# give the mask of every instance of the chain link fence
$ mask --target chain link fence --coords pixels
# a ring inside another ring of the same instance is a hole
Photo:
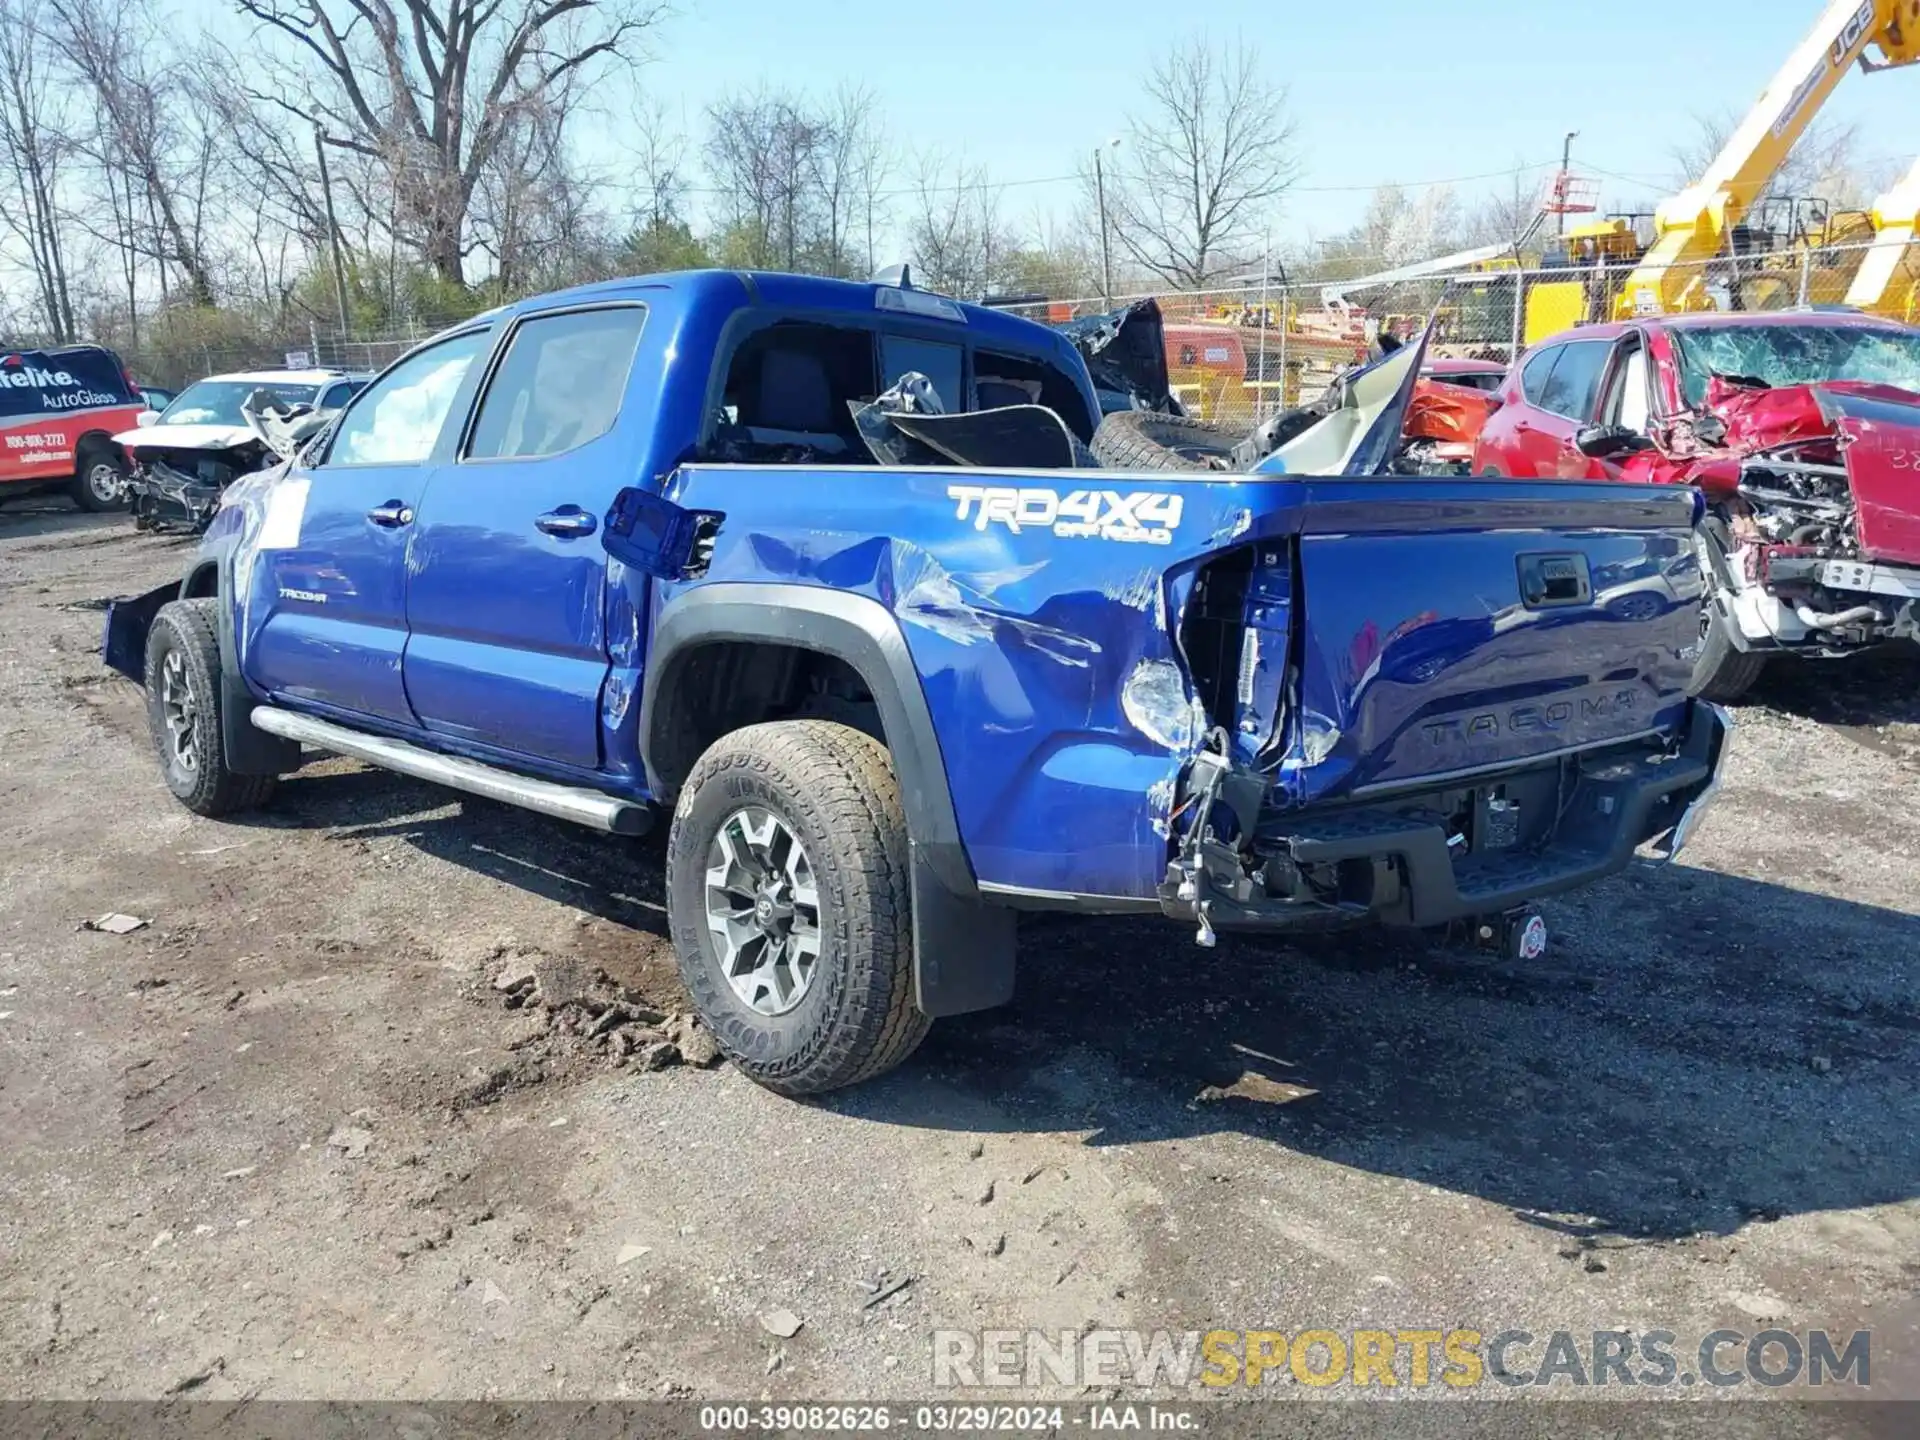
[[[141,383],[176,389],[208,375],[248,371],[319,368],[359,373],[377,373],[426,338],[444,328],[444,324],[415,323],[392,327],[373,334],[353,334],[316,324],[273,328],[256,335],[235,335],[229,331],[212,340],[173,336],[146,339],[121,349],[122,359]]]
[[[1872,288],[1862,308],[1903,323],[1920,321],[1920,246],[1869,244],[1806,246],[1729,256],[1673,268],[1656,295],[1630,283],[1637,261],[1623,258],[1527,269],[1495,262],[1462,272],[1384,281],[1325,280],[1155,294],[1165,321],[1169,379],[1188,410],[1204,418],[1249,425],[1317,396],[1341,370],[1365,361],[1383,331],[1407,339],[1434,321],[1433,357],[1506,366],[1529,346],[1576,325],[1675,310],[1761,312],[1848,306],[1858,283]],[[1097,314],[1147,295],[1014,304],[1003,307],[1044,323]]]
[[[1411,337],[1431,318],[1438,324],[1433,355],[1505,365],[1528,346],[1574,325],[1630,315],[1637,309],[1768,311],[1847,304],[1858,283],[1872,289],[1866,308],[1901,322],[1920,320],[1920,246],[1868,242],[1848,245],[1799,245],[1727,256],[1671,270],[1660,296],[1629,295],[1632,256],[1529,269],[1493,262],[1465,272],[1414,277],[1259,284],[1156,294],[1165,319],[1169,372],[1174,389],[1192,413],[1248,425],[1317,396],[1341,370],[1363,362],[1382,332]],[[178,386],[211,373],[309,366],[375,373],[460,316],[449,315],[361,335],[314,323],[249,335],[227,333],[203,340],[169,336],[166,343],[134,347],[122,354],[142,383]],[[1037,301],[1002,307],[1045,323],[1098,313],[1145,296]]]

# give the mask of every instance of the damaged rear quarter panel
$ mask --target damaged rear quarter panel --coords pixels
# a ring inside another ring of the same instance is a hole
[[[1173,639],[1197,560],[1225,546],[1288,531],[1297,522],[1297,485],[1252,477],[1151,475],[712,465],[684,467],[670,482],[668,496],[683,506],[726,512],[707,573],[700,580],[663,586],[661,612],[681,588],[715,582],[803,583],[869,596],[897,617],[934,718],[963,841],[983,885],[1145,899],[1164,876],[1168,819],[1178,773],[1205,736]],[[1085,515],[1171,515],[1165,497],[1178,497],[1177,520],[1140,527],[1164,540],[1078,533],[1071,518],[1047,525],[983,517],[980,497],[955,490],[1022,492],[1035,497],[1020,511],[1003,502],[992,513],[1042,518],[1049,509],[1039,493],[1098,492]]]

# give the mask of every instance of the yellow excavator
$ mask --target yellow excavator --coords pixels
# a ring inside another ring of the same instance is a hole
[[[1708,263],[1731,251],[1737,228],[1833,90],[1856,63],[1869,72],[1920,62],[1920,0],[1832,0],[1699,180],[1659,206],[1655,216],[1655,238],[1613,301],[1616,318],[1715,308]],[[1880,61],[1869,58],[1868,49],[1878,49]]]
[[[1872,247],[1865,250],[1845,297],[1847,304],[1910,323],[1920,320],[1920,243],[1916,243],[1916,228],[1920,218],[1920,159],[1901,181],[1875,202],[1871,213]]]

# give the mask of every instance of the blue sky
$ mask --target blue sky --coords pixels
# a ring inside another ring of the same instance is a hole
[[[1693,114],[1747,108],[1824,7],[1823,0],[1611,0],[1602,7],[1537,0],[1369,0],[1205,0],[972,0],[960,6],[882,0],[677,0],[679,10],[656,35],[658,57],[637,80],[696,126],[703,107],[727,91],[765,81],[826,93],[845,80],[870,84],[903,146],[937,145],[986,167],[1003,183],[1070,174],[1094,145],[1117,132],[1137,81],[1161,50],[1181,36],[1244,37],[1259,45],[1275,82],[1290,87],[1306,168],[1276,227],[1276,240],[1328,235],[1356,222],[1374,185],[1470,176],[1557,161],[1563,132],[1578,129],[1574,169],[1601,177],[1608,204],[1660,199],[1671,187],[1673,145],[1694,133]],[[1901,171],[1920,145],[1920,68],[1909,72],[1849,76],[1824,113],[1863,126],[1865,156]],[[1014,185],[1005,192],[1005,215],[1014,220],[1080,203],[1072,185]],[[590,146],[595,163],[617,173],[624,98],[613,85],[598,97],[605,115]],[[174,0],[236,35],[226,0]],[[1510,182],[1480,179],[1455,186],[1463,202]]]
[[[1230,0],[1193,4],[1138,0],[974,0],[962,6],[862,0],[800,5],[785,0],[700,0],[669,22],[643,82],[693,115],[729,87],[758,78],[827,90],[846,77],[867,79],[901,137],[963,149],[1005,181],[1070,173],[1082,153],[1116,131],[1132,85],[1171,39],[1192,32],[1254,40],[1276,81],[1289,86],[1308,166],[1280,228],[1326,234],[1355,222],[1373,185],[1469,175],[1557,159],[1564,131],[1577,129],[1576,163],[1646,180],[1605,180],[1608,200],[1623,203],[1663,195],[1676,137],[1692,132],[1692,113],[1749,106],[1823,8],[1823,0],[1610,0],[1604,7],[1537,0],[1370,0],[1366,3]],[[1920,150],[1920,71],[1849,76],[1824,113],[1863,125],[1869,155],[1893,159]],[[1045,197],[1064,204],[1069,197],[1040,186],[1008,192],[1007,208],[1017,216]],[[1456,186],[1464,200],[1496,181]]]

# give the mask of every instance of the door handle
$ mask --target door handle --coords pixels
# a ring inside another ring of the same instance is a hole
[[[541,515],[535,521],[536,528],[547,534],[565,538],[576,538],[591,535],[597,528],[596,516],[574,505],[566,505]]]
[[[397,528],[411,524],[414,518],[413,508],[395,500],[373,508],[366,512],[366,518],[373,523],[388,528]]]

